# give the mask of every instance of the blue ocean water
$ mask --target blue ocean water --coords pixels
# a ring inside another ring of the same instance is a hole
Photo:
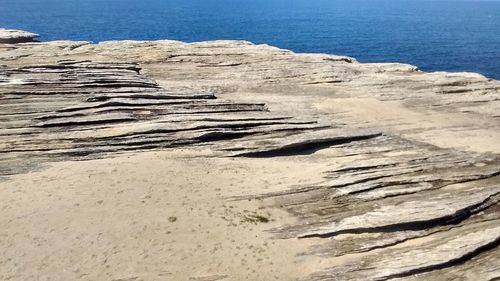
[[[265,43],[299,52],[327,53],[352,56],[363,62],[401,62],[413,64],[426,71],[475,71],[500,80],[500,1],[444,0],[0,0],[0,26],[31,31],[41,34],[43,41],[62,39],[98,41],[121,39],[149,40],[158,39],[172,39],[192,42],[219,39],[243,39],[258,43]]]

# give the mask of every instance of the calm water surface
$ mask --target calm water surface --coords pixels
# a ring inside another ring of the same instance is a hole
[[[500,1],[404,0],[0,0],[0,26],[28,30],[41,34],[43,41],[62,39],[97,41],[121,39],[151,40],[158,39],[172,39],[192,42],[219,39],[243,39],[258,43],[266,43],[299,52],[328,53],[352,56],[363,62],[403,62],[413,64],[427,71],[475,71],[492,78],[500,79]]]

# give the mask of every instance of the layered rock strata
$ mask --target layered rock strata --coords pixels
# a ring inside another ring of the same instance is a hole
[[[5,177],[34,169],[44,162],[109,157],[125,151],[141,151],[177,148],[196,150],[208,149],[214,157],[255,158],[284,158],[291,162],[302,161],[320,165],[316,175],[320,180],[292,185],[283,190],[249,195],[231,200],[259,199],[267,205],[285,210],[297,217],[297,221],[271,230],[277,238],[316,241],[304,254],[338,262],[307,276],[308,280],[497,280],[500,276],[500,82],[472,73],[425,73],[408,64],[364,64],[348,57],[317,54],[299,54],[265,45],[256,45],[241,41],[218,41],[187,44],[175,41],[138,42],[134,41],[102,42],[61,42],[0,45],[0,175]]]
[[[16,43],[21,43],[32,42],[39,37],[39,35],[34,33],[24,31],[8,29],[0,28],[0,43],[7,43],[11,44]]]

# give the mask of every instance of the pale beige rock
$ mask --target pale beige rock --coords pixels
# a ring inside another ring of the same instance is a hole
[[[39,35],[34,33],[18,30],[14,30],[10,29],[0,28],[0,43],[4,43],[11,44],[18,43],[33,42],[37,37],[38,39]]]
[[[425,73],[408,64],[363,64],[350,57],[320,54],[296,54],[288,50],[242,41],[217,41],[193,43],[166,41],[115,41],[96,44],[65,41],[0,45],[0,165],[2,206],[8,211],[3,214],[0,247],[5,254],[0,263],[0,277],[14,279],[79,279],[188,280],[387,280],[391,279],[430,280],[495,280],[499,278],[500,210],[500,82],[474,73]],[[116,229],[115,221],[144,220],[140,227],[163,229],[174,223],[182,225],[169,243],[162,234],[133,227]],[[61,239],[55,228],[78,224],[63,234],[81,238],[82,243],[65,238],[61,249],[54,250],[53,242]],[[237,254],[250,254],[237,248],[241,244],[258,248],[264,259],[233,258]],[[163,184],[172,181],[179,190],[170,198],[160,196]],[[84,254],[66,252],[80,243],[93,258],[77,261]],[[95,165],[100,180],[92,181],[80,175]],[[65,217],[42,211],[55,205],[69,212]],[[84,207],[60,203],[75,197],[83,199]],[[132,245],[111,255],[107,245]],[[163,206],[182,214],[173,223]],[[196,225],[196,235],[183,238],[190,229],[183,221]],[[219,216],[227,212],[234,219],[222,226]],[[266,212],[280,217],[266,225]],[[95,214],[106,214],[106,220],[92,222]],[[99,232],[106,243],[91,244]],[[22,255],[32,243],[35,250],[30,256]],[[91,202],[103,200],[112,204],[92,206]],[[201,235],[207,226],[216,236]],[[159,262],[164,259],[169,264],[167,273]],[[201,255],[191,244],[199,240]],[[133,192],[120,195],[122,185]],[[45,253],[53,251],[45,266]],[[42,190],[31,193],[42,182]],[[105,260],[117,268],[105,267]],[[119,172],[106,170],[115,165]],[[54,168],[43,168],[53,161]],[[256,224],[250,231],[247,223]],[[176,253],[169,257],[168,248]]]

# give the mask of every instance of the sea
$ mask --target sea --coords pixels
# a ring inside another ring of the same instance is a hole
[[[325,53],[351,56],[362,62],[399,62],[413,64],[425,71],[467,71],[478,72],[490,78],[500,79],[500,1],[444,0],[0,0],[0,27],[26,30],[41,34],[40,41],[61,40],[83,40],[96,42],[121,39],[142,40],[171,39],[189,42],[224,39],[238,39],[272,45],[298,52]]]

